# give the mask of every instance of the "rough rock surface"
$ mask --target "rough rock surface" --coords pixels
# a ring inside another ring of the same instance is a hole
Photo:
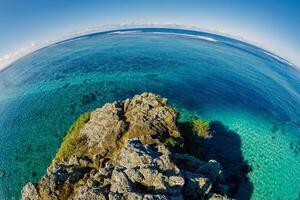
[[[130,199],[143,200],[152,200],[169,199],[173,200],[188,199],[228,199],[220,186],[222,179],[222,173],[220,164],[213,160],[206,163],[183,151],[178,151],[164,143],[166,138],[172,138],[180,143],[184,141],[176,124],[176,112],[167,105],[167,100],[151,93],[143,93],[125,101],[106,104],[101,108],[92,112],[89,120],[80,131],[78,140],[85,141],[84,146],[75,147],[81,150],[80,154],[72,155],[63,161],[54,160],[47,172],[37,184],[28,183],[22,190],[22,199],[30,200],[47,199],[55,200],[64,199],[89,200],[104,200],[108,199],[117,200]]]

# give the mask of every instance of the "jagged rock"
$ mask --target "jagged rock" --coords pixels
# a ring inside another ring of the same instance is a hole
[[[171,109],[167,105],[167,100],[156,95],[149,93],[142,93],[144,94],[134,96],[131,100],[125,100],[124,105],[125,115],[127,120],[130,124],[128,131],[129,138],[139,137],[141,135],[145,136],[144,140],[146,140],[142,142],[146,142],[153,139],[148,136],[155,135],[162,137],[167,133],[175,137],[180,137],[180,134],[176,125],[176,113]]]
[[[93,112],[91,114],[89,122],[84,126],[80,133],[81,137],[87,138],[87,142],[88,150],[87,150],[91,155],[97,149],[101,156],[107,156],[107,154],[111,155],[116,147],[117,147],[117,143],[121,137],[127,125],[124,118],[123,104],[119,102],[116,102],[111,104],[105,104],[101,109],[97,109]]]
[[[116,167],[113,172],[111,179],[112,184],[110,190],[112,191],[110,192],[120,193],[124,193],[133,191],[133,185],[126,173],[123,171],[125,170],[117,167]]]
[[[75,195],[74,200],[104,200],[108,199],[106,198],[107,194],[105,194],[105,192],[100,189],[94,189],[84,186],[83,186],[78,189],[76,194]]]
[[[90,163],[91,165],[92,160],[88,157],[87,156],[77,157],[73,155],[74,156],[71,156],[68,162],[69,165],[72,165],[84,167],[89,167]]]
[[[101,108],[91,112],[89,121],[85,123],[78,133],[76,146],[71,146],[76,150],[80,151],[60,160],[54,159],[47,172],[36,185],[29,183],[22,189],[22,199],[39,200],[39,199],[56,200],[64,199],[87,200],[161,200],[204,199],[227,199],[217,194],[224,185],[218,184],[222,176],[220,164],[215,161],[204,162],[195,157],[185,153],[180,153],[168,147],[163,140],[167,138],[172,138],[179,142],[184,142],[176,123],[177,113],[167,105],[167,100],[151,93],[143,93],[125,101],[106,104]]]
[[[140,140],[136,139],[128,140],[125,146],[122,150],[117,160],[116,167],[113,173],[114,174],[115,170],[124,169],[122,172],[121,180],[124,180],[124,175],[131,184],[131,187],[126,187],[130,193],[133,189],[137,190],[141,190],[157,194],[166,194],[173,195],[180,194],[182,188],[184,184],[184,180],[179,174],[179,170],[169,159],[166,155],[162,154],[154,149],[147,145],[143,145]],[[112,179],[112,188],[115,188],[116,183],[120,188],[119,179],[117,183],[113,177]]]

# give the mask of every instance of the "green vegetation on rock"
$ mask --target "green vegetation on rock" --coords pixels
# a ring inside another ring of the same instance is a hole
[[[204,151],[203,146],[203,142],[207,139],[211,138],[212,136],[210,130],[210,124],[198,118],[192,118],[190,117],[186,118],[182,118],[177,120],[177,125],[179,129],[179,131],[181,135],[184,139],[183,145],[183,149],[190,154],[194,156],[199,157],[203,156]],[[177,116],[179,116],[181,112],[177,112]]]
[[[65,160],[67,160],[72,155],[77,154],[75,155],[80,154],[80,143],[83,143],[82,139],[79,135],[81,129],[90,119],[90,114],[91,113],[87,112],[79,116],[79,117],[72,125],[64,138],[60,148],[59,149],[56,155],[55,160],[59,162]]]
[[[172,137],[167,137],[169,138],[166,138],[164,142],[167,146],[172,148],[179,149],[183,148],[184,144],[185,143],[181,143]]]
[[[196,118],[195,118],[191,120],[191,127],[193,134],[194,134],[200,137],[201,138],[209,138],[210,136],[210,131],[209,124],[206,122]]]

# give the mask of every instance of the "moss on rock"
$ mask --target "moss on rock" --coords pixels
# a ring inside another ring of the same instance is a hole
[[[81,144],[84,143],[84,138],[80,137],[79,136],[81,128],[90,120],[90,114],[91,113],[87,112],[79,116],[79,117],[72,125],[68,131],[62,142],[62,143],[56,155],[55,160],[56,162],[60,162],[66,160],[71,157],[71,156],[76,154],[76,155],[80,154]]]

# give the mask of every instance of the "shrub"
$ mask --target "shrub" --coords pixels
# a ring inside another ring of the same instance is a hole
[[[72,155],[80,153],[80,149],[81,145],[84,145],[84,138],[80,138],[79,135],[81,128],[89,121],[90,117],[90,113],[88,112],[81,114],[80,116],[73,124],[68,131],[62,142],[60,147],[56,155],[56,161],[60,161],[67,160]]]
[[[167,146],[178,149],[183,148],[183,143],[178,142],[177,140],[171,137],[167,137],[169,138],[166,138],[164,142]]]
[[[194,134],[201,138],[207,138],[211,137],[210,134],[210,130],[209,125],[208,123],[196,118],[195,118],[191,120],[191,127],[193,134]]]

